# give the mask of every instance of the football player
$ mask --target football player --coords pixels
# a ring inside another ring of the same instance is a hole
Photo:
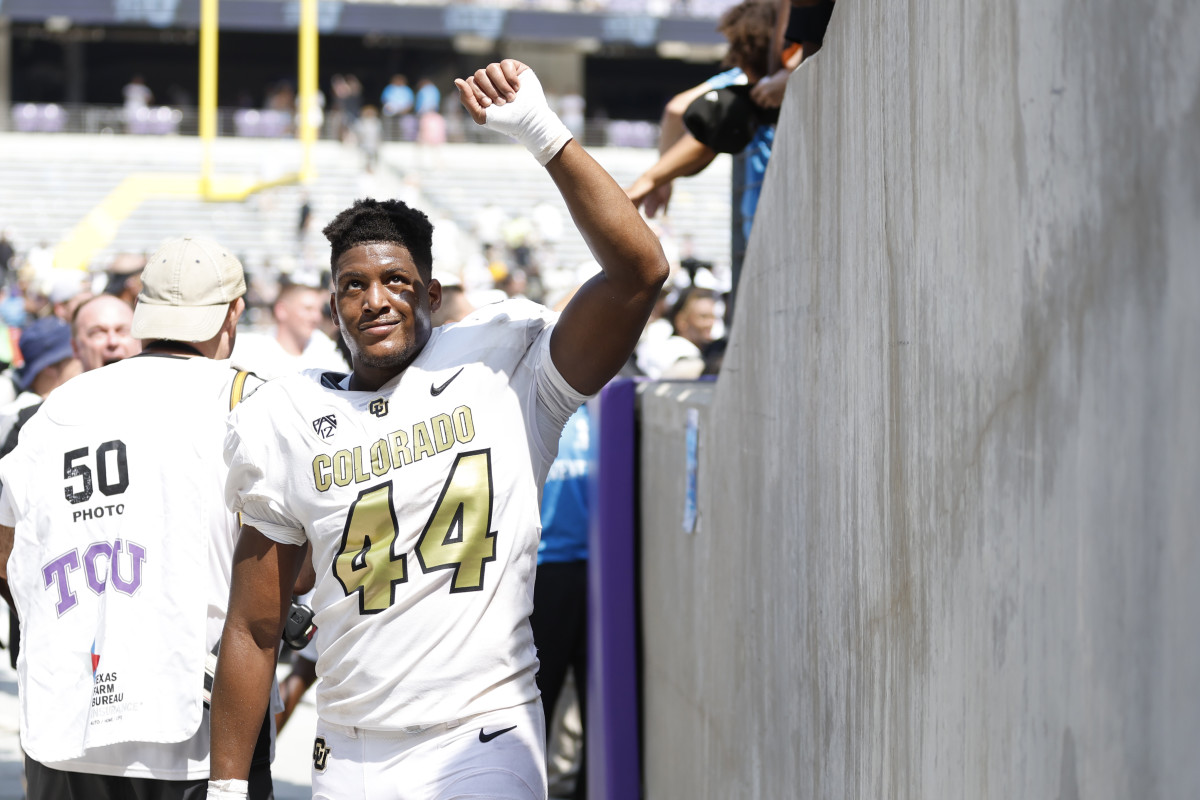
[[[304,543],[312,543],[318,652],[318,728],[314,748],[313,797],[431,798],[472,797],[536,799],[546,797],[544,721],[535,679],[538,664],[529,624],[539,532],[539,495],[565,423],[577,407],[615,375],[631,354],[669,270],[657,240],[619,186],[587,153],[549,108],[535,73],[519,62],[505,59],[456,82],[461,101],[476,122],[515,137],[546,167],[601,268],[559,315],[526,300],[509,300],[481,308],[453,326],[432,328],[431,315],[440,305],[441,287],[432,277],[431,226],[424,214],[397,201],[360,200],[328,224],[334,285],[330,309],[353,357],[350,375],[313,371],[268,383],[233,414],[225,453],[231,469],[226,498],[245,523],[236,556],[229,614],[214,689],[212,798],[242,797],[258,722],[264,715],[281,626]]]

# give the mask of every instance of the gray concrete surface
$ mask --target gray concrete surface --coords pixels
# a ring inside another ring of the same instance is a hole
[[[1200,634],[1200,209],[1200,4],[1168,1],[908,2],[839,2],[823,50],[792,78],[744,276],[724,372],[710,398],[643,395],[643,559],[646,797],[662,798],[1138,798],[1200,798]],[[696,534],[682,532],[683,406],[701,408],[700,521]]]

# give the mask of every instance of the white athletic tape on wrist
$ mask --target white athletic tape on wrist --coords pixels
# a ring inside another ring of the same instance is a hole
[[[540,81],[530,68],[517,75],[519,86],[515,99],[500,106],[494,104],[486,108],[486,127],[517,139],[544,166],[574,137],[547,104]]]
[[[246,800],[248,796],[248,780],[226,779],[224,780],[209,780],[208,785],[206,800]]]

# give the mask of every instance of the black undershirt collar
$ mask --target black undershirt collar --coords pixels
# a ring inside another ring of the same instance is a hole
[[[166,340],[154,340],[144,346],[142,353],[137,355],[142,356],[173,357],[180,358],[194,356],[204,357],[203,353],[189,343]]]

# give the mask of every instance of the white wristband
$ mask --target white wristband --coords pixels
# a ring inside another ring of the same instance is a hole
[[[246,800],[248,796],[248,780],[226,779],[224,780],[209,780],[208,785],[206,800]]]
[[[518,75],[519,88],[514,99],[501,106],[493,104],[485,109],[486,119],[484,126],[517,139],[544,166],[574,137],[548,105],[540,81],[531,69],[527,69]]]

